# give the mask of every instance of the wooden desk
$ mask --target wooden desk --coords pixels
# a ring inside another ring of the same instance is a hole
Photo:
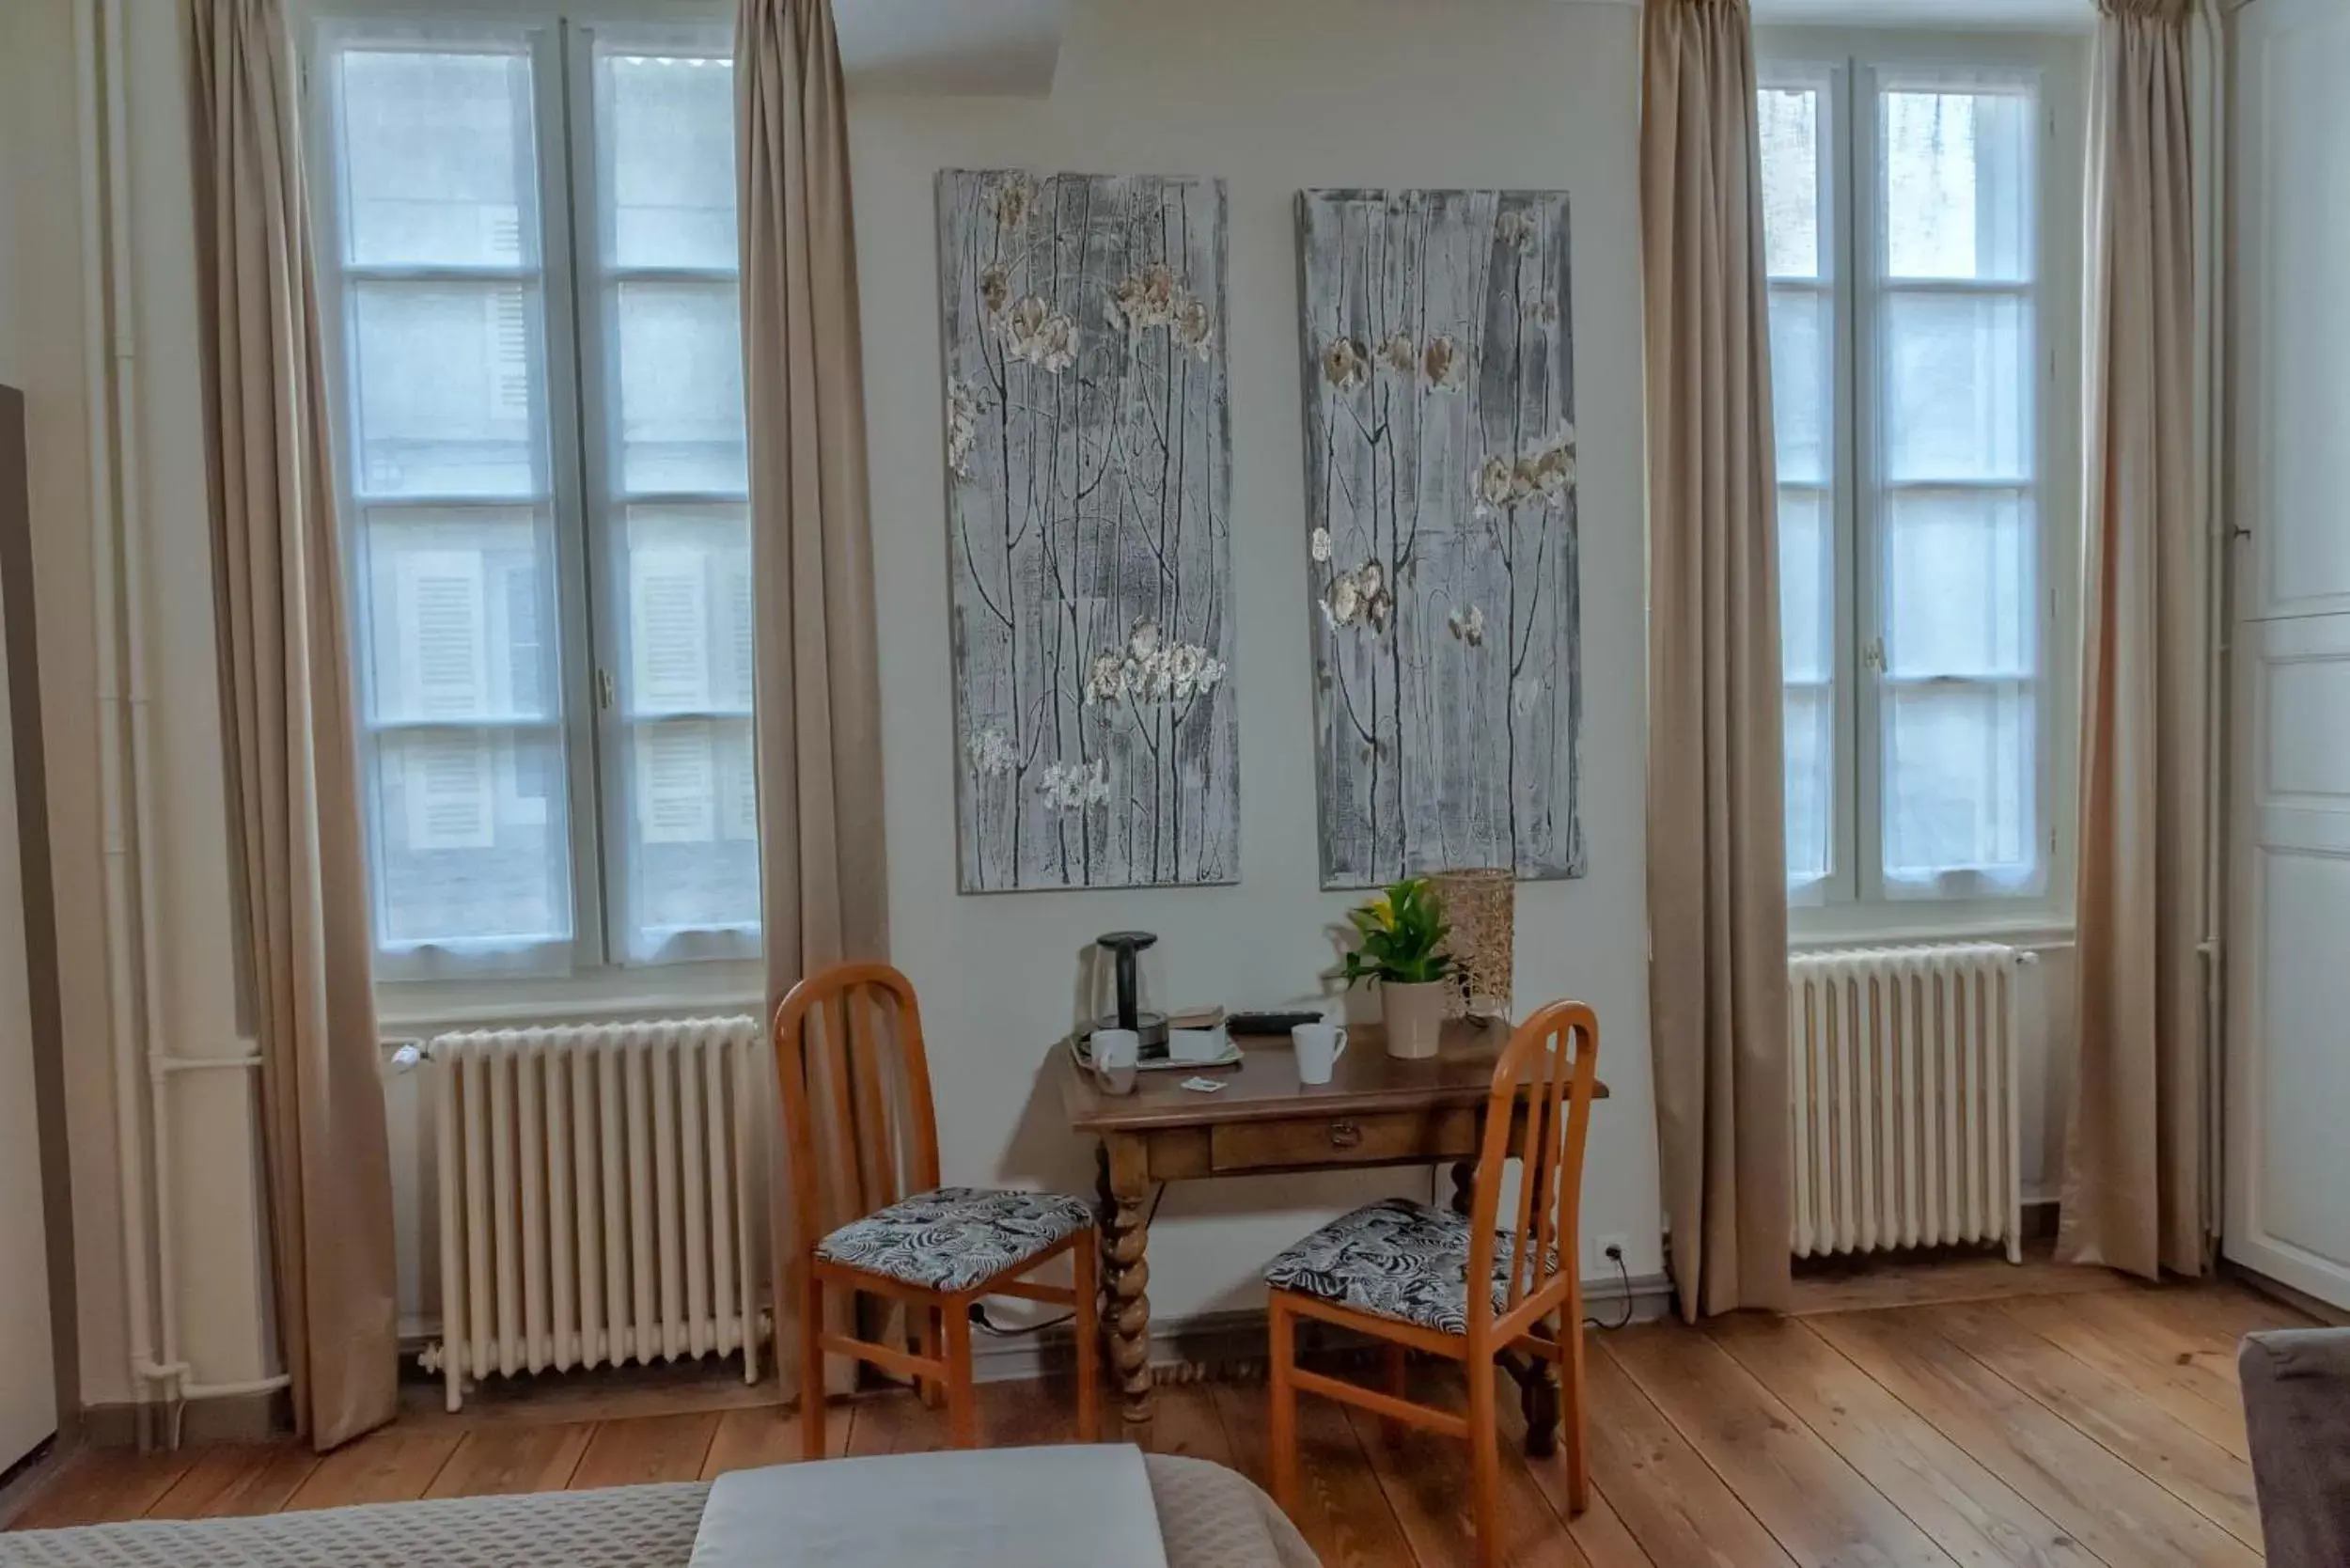
[[[1155,1182],[1453,1161],[1454,1208],[1466,1212],[1495,1062],[1512,1031],[1504,1022],[1448,1022],[1437,1057],[1410,1062],[1386,1057],[1377,1026],[1358,1026],[1327,1085],[1301,1085],[1286,1037],[1238,1037],[1243,1061],[1224,1068],[1143,1071],[1130,1095],[1109,1095],[1058,1044],[1063,1103],[1073,1129],[1098,1138],[1104,1263],[1108,1304],[1104,1318],[1128,1438],[1145,1437],[1155,1408],[1149,1362],[1147,1231],[1150,1192]],[[1209,1095],[1179,1087],[1196,1074],[1228,1080],[1228,1089]]]

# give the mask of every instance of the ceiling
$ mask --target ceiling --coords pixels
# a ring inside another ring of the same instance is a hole
[[[2092,0],[1751,0],[1754,18],[1761,24],[1826,24],[1876,27],[1928,27],[1974,30],[1999,28],[2064,29],[2090,27],[2096,17]]]
[[[870,90],[1041,97],[1050,91],[1068,10],[1080,0],[834,0],[844,69],[856,86]],[[1763,24],[1827,24],[1877,27],[2084,29],[2094,21],[2093,0],[1753,0],[1754,18]]]

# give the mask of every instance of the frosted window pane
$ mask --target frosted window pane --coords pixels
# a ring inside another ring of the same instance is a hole
[[[1764,88],[1758,98],[1766,266],[1770,276],[1813,278],[1821,275],[1818,138],[1820,97],[1818,90]]]
[[[363,540],[368,717],[376,723],[446,720],[552,720],[556,716],[557,647],[551,543],[540,516],[528,508],[383,510],[368,514]]]
[[[353,50],[338,54],[344,186],[340,194],[350,260],[363,264],[535,265],[530,64],[526,56],[502,54]]]
[[[1897,482],[1967,480],[2029,480],[2032,472],[2031,321],[2028,302],[2014,296],[1949,295],[1908,292],[1888,295],[1884,302],[1888,478]]]
[[[1919,881],[1954,869],[2020,876],[2032,866],[2033,705],[2029,688],[2021,684],[1937,683],[1887,686],[1884,857],[1888,878]]]
[[[538,290],[520,284],[369,282],[353,285],[350,296],[356,399],[353,416],[354,488],[363,495],[528,495],[538,492],[538,413],[542,378]]]
[[[475,729],[397,730],[376,737],[378,940],[385,945],[446,944],[521,946],[567,941],[572,932],[561,751],[544,732]]]
[[[1778,513],[1782,650],[1785,679],[1791,682],[1822,682],[1829,678],[1834,651],[1832,618],[1834,604],[1833,557],[1834,543],[1826,495],[1822,492],[1785,488],[1779,491]]]
[[[1955,278],[2020,282],[2030,277],[2030,146],[2031,97],[2024,92],[1986,93],[1897,90],[1881,95],[1887,270],[1893,278]]]
[[[750,719],[677,720],[635,726],[630,733],[631,846],[634,957],[653,957],[665,941],[682,932],[756,928],[759,920],[759,867],[756,787]]]
[[[746,489],[741,341],[734,284],[621,283],[616,291],[623,485],[631,493],[741,493]]]
[[[738,262],[735,219],[735,136],[731,60],[727,59],[614,54],[599,57],[599,111],[605,128],[613,263],[624,267],[701,267],[732,270]]]
[[[1788,879],[1793,884],[1816,881],[1828,874],[1834,799],[1833,692],[1827,688],[1790,686],[1784,694],[1785,825]]]
[[[2035,541],[2031,512],[2027,498],[2012,493],[1914,492],[1888,495],[1886,528],[1887,650],[1893,677],[2028,676],[2034,668]]]
[[[1773,289],[1770,298],[1773,405],[1779,478],[1791,482],[1826,484],[1832,457],[1832,333],[1827,298],[1807,290]]]

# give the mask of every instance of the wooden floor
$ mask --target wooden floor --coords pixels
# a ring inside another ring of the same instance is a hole
[[[1586,1515],[1567,1520],[1558,1463],[1510,1461],[1503,1509],[1512,1562],[1614,1568],[2031,1565],[2041,1568],[2170,1568],[2258,1563],[2260,1540],[2234,1372],[2233,1345],[2242,1332],[2308,1320],[2231,1282],[2154,1290],[2098,1273],[1971,1261],[1891,1274],[1880,1269],[1807,1281],[1795,1316],[1740,1315],[1696,1330],[1667,1323],[1593,1335],[1589,1404],[1596,1497]],[[26,1528],[687,1479],[799,1457],[797,1420],[769,1405],[593,1418],[576,1404],[534,1420],[509,1407],[475,1417],[409,1419],[321,1460],[290,1445],[77,1456],[16,1523]],[[1328,1564],[1448,1564],[1466,1560],[1465,1449],[1438,1437],[1383,1438],[1375,1421],[1311,1398],[1300,1402],[1306,1480],[1299,1524]],[[1157,1446],[1230,1464],[1261,1482],[1266,1473],[1261,1385],[1217,1383],[1163,1390]],[[835,1404],[828,1427],[833,1452],[869,1454],[941,1447],[944,1419],[902,1395]],[[1070,1437],[1068,1388],[1031,1383],[982,1388],[984,1439],[1006,1446]],[[1459,1396],[1458,1372],[1423,1371],[1420,1397]]]

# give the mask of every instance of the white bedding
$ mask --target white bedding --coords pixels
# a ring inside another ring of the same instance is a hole
[[[714,1483],[695,1541],[690,1568],[869,1568],[875,1564],[922,1563],[927,1568],[1168,1568],[1152,1482],[1139,1448],[1102,1444],[909,1454],[776,1466],[728,1473]]]

